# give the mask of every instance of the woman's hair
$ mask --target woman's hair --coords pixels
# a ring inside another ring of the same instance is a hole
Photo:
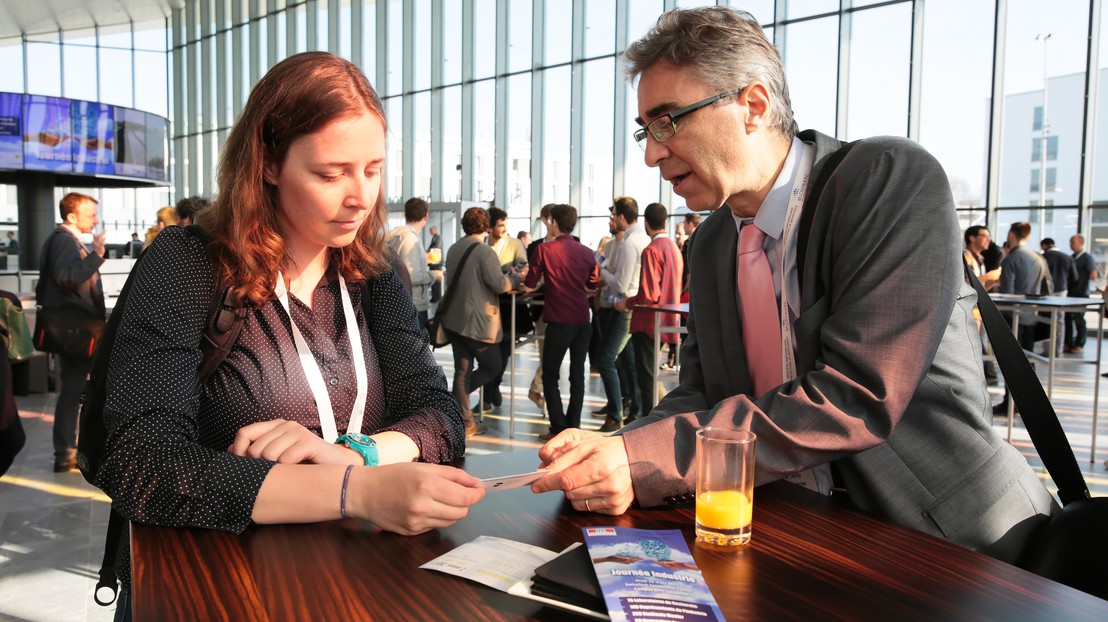
[[[628,78],[633,81],[647,69],[662,61],[691,74],[694,78],[721,93],[744,88],[753,81],[764,83],[770,95],[772,127],[784,137],[791,139],[798,130],[794,120],[787,83],[779,54],[751,13],[722,6],[672,10],[661,15],[654,26],[643,38],[629,46],[624,55],[625,67]]]
[[[487,232],[490,224],[488,213],[484,208],[473,207],[466,210],[461,221],[463,231],[466,235],[470,235]]]
[[[353,63],[324,52],[306,52],[289,57],[273,67],[254,87],[221,152],[218,168],[219,195],[211,207],[197,215],[197,220],[213,238],[208,250],[215,266],[218,284],[256,305],[264,304],[272,295],[276,276],[285,261],[286,247],[278,217],[277,188],[266,183],[262,173],[267,162],[281,167],[294,140],[316,132],[338,119],[370,113],[378,117],[388,130],[381,101],[362,72]],[[390,269],[384,247],[385,209],[384,187],[349,247],[331,250],[331,258],[346,281],[359,282]]]
[[[152,244],[157,235],[165,227],[179,224],[179,219],[178,214],[174,206],[166,206],[159,209],[156,213],[156,223],[148,229],[143,247],[145,248]]]

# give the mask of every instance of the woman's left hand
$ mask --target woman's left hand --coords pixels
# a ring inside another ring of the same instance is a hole
[[[281,419],[259,422],[242,427],[237,431],[233,443],[228,448],[228,452],[235,455],[268,460],[289,464],[309,463],[318,464],[363,464],[361,456],[355,452],[341,445],[329,443],[298,423]]]

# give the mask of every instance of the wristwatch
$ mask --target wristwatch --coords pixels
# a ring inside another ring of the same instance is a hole
[[[334,444],[341,444],[361,454],[364,458],[366,466],[376,466],[379,461],[378,451],[375,440],[367,435],[359,433],[348,433],[337,438]]]

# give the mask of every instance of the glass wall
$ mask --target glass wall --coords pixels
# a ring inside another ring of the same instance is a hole
[[[619,56],[628,44],[646,33],[665,8],[710,5],[710,0],[186,0],[163,21],[95,26],[0,39],[0,90],[84,98],[140,108],[172,118],[172,192],[146,190],[105,193],[105,219],[138,229],[160,204],[191,194],[216,194],[214,174],[221,146],[252,85],[277,61],[307,49],[330,50],[358,62],[385,99],[390,122],[387,191],[392,202],[420,195],[432,201],[487,201],[507,209],[513,230],[529,228],[543,203],[572,202],[582,213],[579,235],[588,242],[604,236],[611,197],[628,194],[645,204],[659,200],[680,212],[684,204],[644,161],[631,136],[637,111],[634,86],[623,82]],[[1108,45],[1102,45],[1101,0],[891,0],[715,0],[753,13],[782,53],[798,125],[851,140],[877,134],[903,135],[924,145],[946,169],[962,224],[986,223],[1000,240],[1010,222],[1028,218],[1035,237],[1085,234],[1100,262],[1108,251],[1108,169],[1108,97]],[[15,219],[14,190],[0,187],[0,222]]]
[[[162,20],[95,26],[59,31],[24,33],[23,37],[0,39],[0,91],[58,96],[130,107],[169,117],[170,84],[168,20]],[[67,192],[76,191],[91,195],[100,200],[102,221],[108,233],[107,244],[123,244],[130,240],[131,231],[141,233],[154,223],[156,209],[173,202],[171,188],[118,189],[59,187],[55,192],[58,201]],[[18,186],[0,184],[0,228],[13,231],[18,225]]]

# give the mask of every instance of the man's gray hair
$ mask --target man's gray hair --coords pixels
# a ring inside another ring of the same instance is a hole
[[[765,84],[770,94],[772,128],[788,139],[796,134],[798,129],[793,117],[788,88],[780,56],[751,13],[721,6],[673,10],[661,15],[652,29],[641,39],[632,44],[623,55],[628,79],[633,82],[647,69],[660,62],[665,62],[690,73],[698,80],[721,92],[743,88],[755,80]]]

